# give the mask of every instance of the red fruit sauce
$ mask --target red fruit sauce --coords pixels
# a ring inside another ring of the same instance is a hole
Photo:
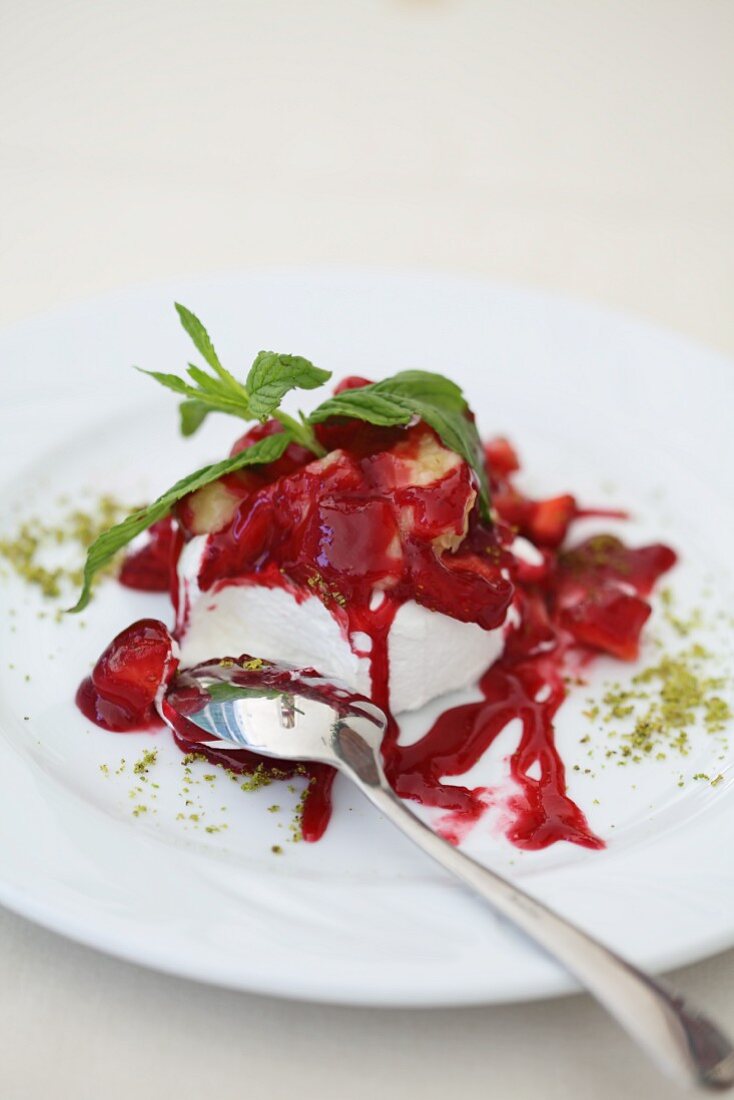
[[[140,548],[128,553],[122,565],[118,579],[124,586],[139,590],[159,592],[168,592],[170,583],[172,560],[178,551],[176,535],[171,518],[167,517],[149,528],[147,542]]]
[[[90,677],[85,678],[77,691],[76,702],[86,717],[104,728],[120,732],[150,728],[161,724],[155,706],[155,701],[162,684],[167,684],[174,674],[177,664],[172,652],[172,639],[164,624],[156,620],[144,619],[131,625],[115,637],[98,660]]]
[[[509,762],[516,793],[502,803],[510,818],[505,834],[518,847],[538,850],[563,839],[592,849],[604,846],[566,792],[564,765],[555,746],[553,720],[565,697],[567,673],[601,651],[627,661],[637,658],[641,630],[651,611],[646,599],[658,578],[675,564],[675,553],[661,544],[631,550],[612,535],[600,535],[564,549],[570,524],[582,516],[624,514],[581,510],[570,494],[536,502],[524,496],[512,483],[520,461],[508,440],[495,438],[484,449],[496,518],[490,526],[480,517],[473,475],[465,463],[446,458],[428,484],[415,483],[415,465],[438,447],[438,437],[422,422],[405,428],[377,428],[365,423],[336,419],[317,427],[319,440],[330,453],[322,461],[293,443],[276,463],[224,479],[233,500],[233,514],[208,538],[199,576],[200,589],[213,591],[227,582],[281,585],[299,597],[318,595],[349,635],[361,630],[373,640],[370,655],[373,700],[389,714],[388,634],[398,608],[408,600],[489,630],[502,625],[513,607],[515,624],[507,628],[505,652],[481,677],[482,701],[448,709],[416,744],[400,746],[398,724],[391,715],[382,751],[388,779],[402,797],[444,810],[438,829],[457,844],[497,797],[491,789],[446,785],[440,779],[469,772],[512,718],[521,720],[522,734]],[[76,695],[84,714],[105,728],[125,730],[153,725],[157,689],[173,677],[172,639],[163,624],[145,619],[115,638]],[[176,743],[234,771],[249,774],[260,764],[276,776],[305,774],[309,781],[302,822],[304,840],[317,840],[328,826],[333,770],[323,765],[278,765],[240,750],[215,752],[199,746],[200,730],[183,719],[177,726]],[[182,501],[175,522],[155,525],[148,545],[128,558],[120,580],[135,587],[177,591],[176,562],[183,542],[191,537],[195,501]],[[518,532],[536,546],[538,561],[524,561],[510,551]],[[234,447],[233,453],[281,427],[274,421],[249,431]],[[187,607],[178,608],[178,633],[185,631]],[[340,388],[362,386],[364,379],[353,378]]]

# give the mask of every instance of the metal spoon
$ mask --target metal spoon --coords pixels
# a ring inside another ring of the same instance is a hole
[[[215,739],[202,739],[197,743],[214,748],[240,747],[278,760],[327,762],[346,775],[387,818],[424,851],[482,897],[570,971],[665,1071],[684,1085],[722,1091],[734,1084],[734,1047],[711,1021],[662,985],[506,879],[476,862],[437,836],[408,810],[390,787],[382,769],[380,747],[387,722],[384,713],[370,701],[328,681],[311,670],[299,670],[245,657],[209,662],[179,674],[160,711],[170,726],[180,729],[182,717]]]

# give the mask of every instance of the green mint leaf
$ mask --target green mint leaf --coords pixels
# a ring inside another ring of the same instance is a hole
[[[183,395],[197,397],[199,396],[198,391],[183,379],[176,375],[148,370],[139,367],[135,367],[139,372],[151,377],[165,387],[176,393]]]
[[[408,424],[415,414],[410,404],[403,395],[397,395],[376,391],[371,385],[347,391],[328,399],[312,412],[309,418],[312,423],[322,422],[334,416],[352,417],[380,426],[394,426]]]
[[[225,405],[236,405],[244,413],[249,413],[249,402],[247,394],[242,386],[236,383],[236,388],[232,384],[217,377],[213,377],[193,364],[188,364],[187,372],[192,380],[196,382],[200,390],[211,400],[215,400]],[[249,414],[247,418],[253,418]]]
[[[331,373],[315,366],[308,360],[302,357],[261,351],[257,356],[248,374],[245,385],[249,398],[251,415],[262,421],[268,419],[278,407],[283,397],[292,390],[297,388],[310,390],[316,388],[330,379]]]
[[[204,325],[194,313],[180,303],[174,303],[182,325],[207,364],[212,368],[219,377],[236,391],[244,395],[244,389],[232,374],[223,367],[214,348],[213,344]]]
[[[204,325],[194,313],[180,303],[174,303],[182,325],[197,349],[209,366],[222,377],[227,374],[220,362],[212,342]]]
[[[83,586],[78,602],[70,611],[75,612],[83,610],[89,603],[93,578],[115,555],[135,537],[166,516],[174,504],[188,494],[197,490],[227,474],[250,465],[270,463],[280,458],[290,441],[290,437],[285,431],[264,438],[238,454],[213,465],[207,466],[180,480],[151,504],[134,512],[123,521],[99,536],[89,549],[84,569]]]
[[[180,427],[181,433],[184,437],[188,437],[194,434],[202,424],[207,415],[211,410],[209,406],[196,399],[184,400],[179,406],[180,420]]]
[[[207,412],[217,411],[233,415],[246,420],[252,419],[248,406],[247,396],[243,391],[241,396],[217,378],[213,378],[194,366],[189,366],[189,373],[192,379],[199,383],[198,387],[190,385],[186,380],[175,375],[135,368],[140,372],[153,378],[166,388],[190,399],[197,404],[206,406]],[[199,427],[204,418],[203,414],[198,418],[192,418],[189,411],[189,402],[185,401],[180,407],[182,433],[189,436]],[[188,427],[192,425],[191,430],[185,430],[184,425]]]
[[[460,387],[443,376],[430,372],[412,370],[399,373],[392,377],[364,387],[345,391],[328,399],[313,412],[309,418],[312,423],[318,423],[335,416],[351,417],[382,426],[405,425],[416,415],[435,430],[445,445],[460,455],[475,471],[480,486],[480,508],[485,519],[490,518],[489,489],[482,447],[475,425]]]
[[[219,378],[208,374],[204,369],[200,368],[194,364],[189,363],[187,366],[187,373],[192,380],[202,389],[211,394],[224,395],[228,397],[232,396],[232,387]]]

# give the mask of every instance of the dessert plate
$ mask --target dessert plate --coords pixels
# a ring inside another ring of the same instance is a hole
[[[28,518],[67,530],[72,510],[92,511],[102,493],[134,506],[197,466],[227,452],[237,427],[215,416],[192,441],[179,439],[174,406],[129,367],[177,371],[189,352],[170,304],[185,301],[210,325],[223,360],[244,370],[260,346],[295,351],[336,373],[378,377],[412,366],[445,372],[464,386],[485,435],[507,433],[520,449],[530,493],[574,492],[583,503],[630,509],[630,521],[585,521],[574,533],[613,529],[633,544],[660,539],[680,551],[681,563],[670,577],[675,607],[658,605],[646,635],[642,667],[683,646],[704,646],[714,679],[732,668],[731,566],[734,451],[729,424],[734,384],[733,364],[670,334],[596,308],[537,293],[442,275],[312,271],[231,275],[122,292],[22,323],[0,334],[3,392],[0,428],[4,508],[0,538],[13,539]],[[136,617],[171,618],[168,600],[104,582],[82,618],[55,614],[63,606],[20,579],[0,557],[0,903],[90,946],[175,974],[262,993],[355,1004],[434,1005],[523,1000],[571,991],[574,984],[563,972],[431,865],[346,785],[337,781],[334,819],[322,842],[295,842],[289,825],[301,788],[280,783],[249,790],[201,761],[187,763],[165,733],[113,734],[92,726],[73,707],[74,690],[108,640]],[[726,838],[734,826],[734,751],[723,732],[692,727],[686,754],[673,747],[637,762],[612,755],[616,725],[589,718],[611,683],[627,684],[637,669],[600,659],[571,693],[556,722],[573,796],[608,846],[598,853],[567,845],[523,853],[504,839],[501,802],[466,836],[465,848],[643,966],[658,970],[694,960],[734,944],[734,864]],[[510,725],[468,780],[502,788],[515,732]],[[416,738],[448,703],[445,699],[410,716],[402,737]],[[51,555],[71,553],[63,538]]]

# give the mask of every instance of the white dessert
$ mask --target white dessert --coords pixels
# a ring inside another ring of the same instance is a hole
[[[287,589],[261,587],[255,584],[226,584],[215,593],[199,591],[198,572],[207,536],[197,536],[186,545],[179,562],[179,583],[190,613],[181,638],[181,663],[184,668],[215,656],[238,656],[245,653],[302,667],[311,666],[326,676],[337,678],[365,696],[371,693],[370,660],[371,639],[363,633],[348,635],[345,627],[319,599],[309,593],[300,603]],[[465,686],[478,678],[503,652],[505,627],[487,631],[473,623],[465,623],[408,601],[399,607],[390,630],[388,644],[390,701],[394,713],[418,708],[439,695]]]

